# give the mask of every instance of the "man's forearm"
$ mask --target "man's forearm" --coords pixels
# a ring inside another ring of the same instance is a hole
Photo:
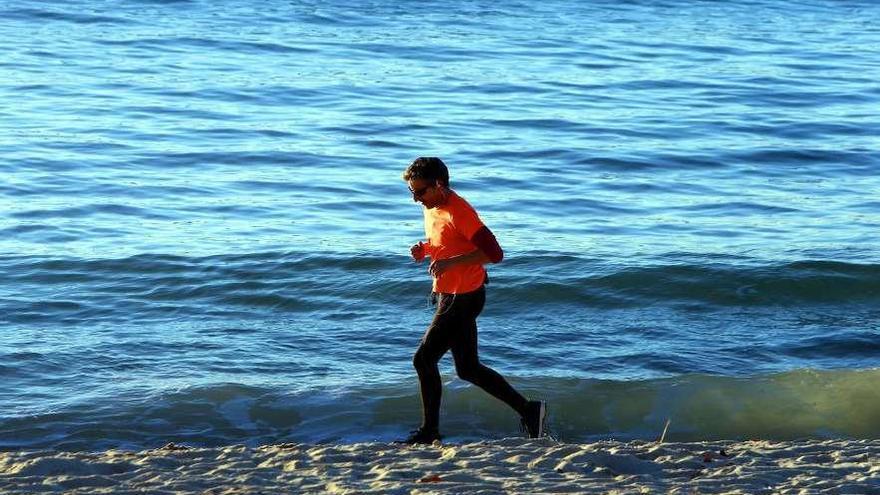
[[[458,265],[471,264],[478,264],[483,265],[491,262],[490,259],[481,249],[477,248],[468,253],[450,258],[448,260]]]

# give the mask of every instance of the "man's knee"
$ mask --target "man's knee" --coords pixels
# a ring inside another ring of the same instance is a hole
[[[425,347],[424,343],[419,346],[419,347],[414,354],[412,361],[413,365],[416,370],[421,370],[429,368],[433,365],[436,365],[437,360],[433,360]]]
[[[416,351],[413,356],[412,362],[414,369],[418,370],[424,367],[424,351],[421,345]]]
[[[463,380],[468,382],[475,383],[479,380],[479,363],[456,363],[456,372],[458,377]]]

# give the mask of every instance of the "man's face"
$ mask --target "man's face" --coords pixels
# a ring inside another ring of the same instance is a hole
[[[408,186],[414,201],[421,203],[427,208],[433,208],[440,205],[442,200],[441,190],[436,181],[429,181],[422,179],[413,178],[408,181]]]

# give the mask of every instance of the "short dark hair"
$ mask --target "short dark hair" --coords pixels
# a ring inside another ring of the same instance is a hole
[[[439,181],[445,186],[449,187],[449,175],[447,167],[442,160],[436,157],[418,157],[407,168],[403,174],[403,178],[406,182],[411,179],[420,179],[430,181]]]

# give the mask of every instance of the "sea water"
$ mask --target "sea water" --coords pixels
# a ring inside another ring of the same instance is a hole
[[[408,259],[409,246],[423,238],[422,213],[399,175],[417,155],[441,156],[451,168],[452,186],[475,206],[506,252],[503,263],[489,268],[488,302],[480,319],[480,357],[530,397],[548,399],[552,429],[562,440],[657,438],[668,420],[670,441],[723,438],[880,437],[880,5],[872,1],[442,1],[24,1],[0,4],[0,448],[151,448],[171,441],[196,445],[393,440],[420,423],[418,387],[410,359],[431,317],[427,266]],[[449,358],[441,362],[444,390],[442,429],[452,442],[519,435],[517,417],[503,405],[456,377]]]

